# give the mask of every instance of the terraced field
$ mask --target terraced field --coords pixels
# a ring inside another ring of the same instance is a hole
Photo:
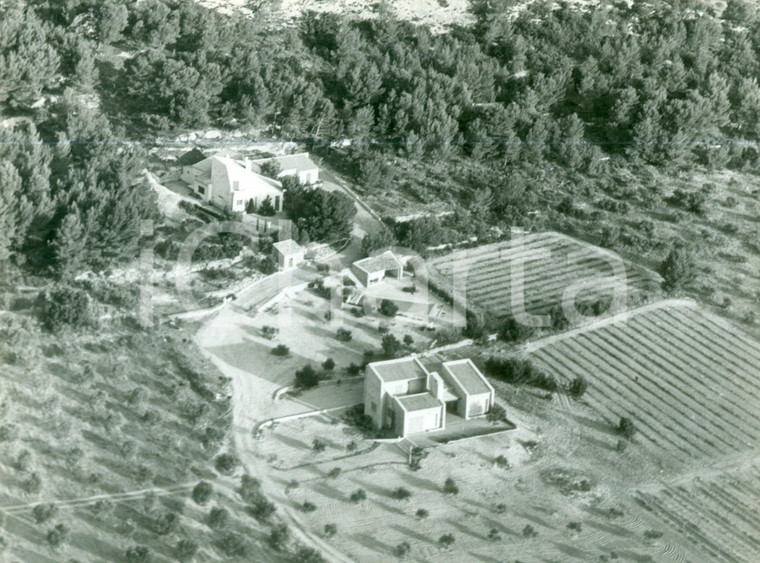
[[[606,251],[558,233],[545,232],[528,234],[511,240],[459,251],[427,261],[429,279],[445,291],[465,297],[468,307],[476,306],[501,318],[511,313],[511,290],[519,288],[519,269],[521,264],[526,310],[533,314],[545,314],[550,308],[560,304],[563,293],[569,288],[585,282],[597,283],[596,287],[585,289],[578,294],[577,301],[592,302],[612,295],[612,288],[618,281],[613,275],[613,268],[605,255]],[[635,265],[623,261],[625,272],[625,286],[629,297],[640,299],[646,294],[658,291],[659,281],[657,274]]]
[[[694,306],[665,302],[659,306],[638,313],[634,311],[624,324],[574,332],[536,344],[537,348],[530,355],[538,364],[564,382],[582,374],[590,383],[586,401],[609,423],[616,423],[622,415],[635,420],[639,432],[637,439],[679,462],[691,461],[697,458],[713,458],[755,448],[760,440],[760,344],[725,321]]]

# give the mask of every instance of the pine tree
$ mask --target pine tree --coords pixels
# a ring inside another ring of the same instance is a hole
[[[668,255],[659,268],[659,272],[663,278],[662,286],[665,291],[672,292],[682,287],[691,281],[694,276],[694,264],[692,258],[683,247],[678,246],[671,249]]]
[[[55,266],[58,276],[62,279],[70,279],[80,272],[87,260],[87,240],[85,227],[78,210],[74,209],[65,216],[56,230],[55,239],[52,244],[55,256]]]
[[[8,261],[12,254],[12,248],[16,235],[16,231],[17,221],[15,207],[16,203],[15,199],[20,187],[21,182],[17,172],[10,162],[0,162],[0,264]],[[5,267],[0,266],[0,270],[5,270]]]

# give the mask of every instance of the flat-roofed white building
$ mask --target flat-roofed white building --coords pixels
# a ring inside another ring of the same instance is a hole
[[[278,264],[279,268],[284,270],[296,267],[302,262],[304,261],[305,253],[305,249],[291,239],[287,239],[273,244],[273,251]]]

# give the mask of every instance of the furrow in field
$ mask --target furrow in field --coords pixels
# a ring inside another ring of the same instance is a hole
[[[579,368],[571,370],[574,375],[586,375],[591,384],[589,395],[593,397],[597,393],[602,395],[596,408],[603,415],[605,411],[609,412],[609,419],[613,424],[622,414],[628,414],[632,405],[637,403],[629,398],[630,393],[622,393],[607,382],[607,378],[596,378],[590,374],[595,373],[597,366],[587,360],[583,354],[563,354],[559,351],[546,347],[539,352],[540,356],[548,355],[560,366],[570,364]],[[686,454],[687,458],[693,455],[692,451],[683,446],[690,443],[687,439],[658,421],[650,412],[650,416],[643,419],[637,419],[637,427],[641,437],[661,448],[668,449],[665,443]],[[611,403],[617,406],[619,410],[615,411],[604,406]],[[556,367],[549,372],[557,375]],[[671,434],[681,439],[670,439]],[[678,461],[684,461],[681,457]]]
[[[627,397],[631,405],[639,404],[646,397],[648,406],[656,408],[658,413],[667,413],[669,408],[673,409],[684,417],[689,417],[679,409],[654,393],[649,387],[634,383],[633,378],[615,377],[623,372],[620,366],[624,366],[642,379],[647,379],[647,369],[638,362],[622,354],[598,338],[594,341],[589,337],[595,333],[578,334],[576,344],[572,349],[579,351],[587,357],[592,365],[597,364],[607,367],[606,374],[610,384],[617,388],[619,393]],[[702,430],[697,431],[684,425],[682,420],[675,420],[669,416],[669,420],[675,423],[675,427],[668,427],[662,419],[657,421],[693,447],[699,452],[705,443],[702,437],[707,430],[699,425],[693,425]],[[601,349],[605,349],[618,364],[613,366],[597,353]],[[632,415],[638,422],[643,417],[632,411]],[[681,428],[689,434],[678,432],[676,428]],[[717,448],[710,446],[718,452]]]
[[[734,429],[726,429],[723,424],[723,414],[715,411],[713,407],[714,401],[691,382],[686,381],[679,375],[685,372],[682,367],[673,363],[663,352],[661,348],[653,346],[650,338],[640,336],[634,327],[630,326],[626,329],[626,334],[631,341],[628,348],[635,351],[635,362],[644,368],[643,373],[651,375],[656,374],[664,376],[656,378],[645,375],[645,380],[659,389],[666,395],[676,397],[679,401],[673,404],[688,405],[688,411],[677,410],[680,414],[693,420],[705,421],[706,417],[699,415],[703,410],[713,415],[708,424],[697,424],[708,435],[715,435],[714,431],[715,427],[733,437]],[[607,343],[611,347],[615,346],[609,341],[614,337],[613,330],[608,332],[600,331],[596,334],[599,340]],[[692,396],[691,392],[698,393],[704,397],[704,402],[699,402]],[[741,419],[737,417],[729,410],[724,408],[729,416],[735,418],[741,424]],[[756,436],[741,430],[750,440],[754,440]],[[672,379],[680,380],[683,384],[682,388],[675,385]],[[729,442],[721,438],[721,440],[733,449],[736,445],[731,446]],[[690,393],[685,393],[682,389],[689,389]],[[741,442],[741,446],[747,445]]]
[[[750,507],[743,500],[727,494],[723,489],[713,482],[707,487],[702,487],[698,489],[700,494],[706,497],[712,503],[721,507],[725,514],[731,514],[736,518],[742,521],[744,525],[744,533],[756,534],[760,527],[760,517],[757,516],[757,504]],[[758,547],[760,547],[760,542],[755,538],[753,538]]]

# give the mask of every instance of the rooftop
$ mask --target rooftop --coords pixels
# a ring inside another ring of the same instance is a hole
[[[305,251],[301,246],[291,239],[286,239],[278,242],[273,245],[278,252],[283,255],[288,255],[295,254]]]
[[[395,396],[396,399],[406,411],[413,411],[424,410],[434,408],[440,408],[442,405],[433,395],[427,392],[417,394],[402,396]]]
[[[285,172],[292,170],[304,171],[318,169],[318,167],[309,157],[309,153],[300,153],[296,154],[262,159],[257,159],[252,161],[254,165],[260,165],[265,162],[273,160],[279,163],[282,171]]]
[[[191,166],[200,162],[206,159],[206,155],[197,148],[193,148],[193,149],[183,154],[177,159],[177,163],[183,166]]]
[[[378,376],[383,382],[390,382],[407,380],[423,378],[427,378],[427,372],[417,358],[411,357],[377,362],[370,363],[369,366]]]
[[[454,377],[469,395],[476,395],[491,392],[491,388],[481,373],[468,358],[463,360],[456,360],[443,363],[444,370]]]
[[[399,269],[402,265],[394,253],[389,250],[380,254],[357,261],[353,265],[368,273],[372,273],[380,271]]]

